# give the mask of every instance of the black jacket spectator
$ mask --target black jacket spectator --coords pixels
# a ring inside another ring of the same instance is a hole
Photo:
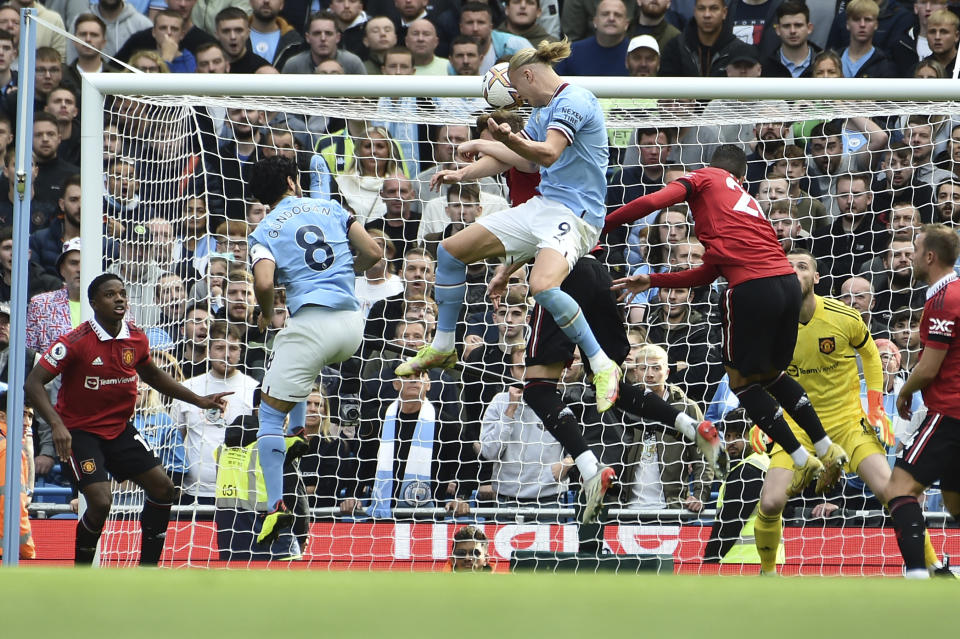
[[[890,241],[890,232],[872,211],[861,215],[857,225],[848,233],[843,227],[843,217],[838,217],[830,227],[821,227],[815,230],[813,252],[818,261],[818,270],[821,276],[816,293],[823,295],[836,295],[843,280],[860,271],[862,266],[886,249]]]
[[[914,16],[912,12],[904,7],[896,0],[877,0],[880,10],[878,18],[878,26],[873,38],[873,43],[876,48],[883,51],[891,51],[896,43],[907,33],[914,24]],[[848,46],[850,41],[849,32],[846,27],[846,0],[841,0],[838,7],[836,16],[833,22],[828,40],[828,48],[839,52]]]
[[[873,51],[869,58],[860,68],[855,77],[860,78],[892,78],[897,77],[896,67],[888,56],[875,43]]]
[[[252,52],[248,46],[245,53],[242,57],[235,61],[230,62],[230,73],[240,73],[247,74],[254,73],[262,67],[271,65],[268,61]]]
[[[716,43],[709,47],[702,46],[697,35],[697,27],[695,21],[690,21],[681,34],[670,41],[661,53],[661,61],[660,76],[669,77],[673,76],[688,77],[721,76],[725,75],[727,64],[738,54],[750,55],[751,47],[735,37],[728,25],[724,27]]]
[[[79,167],[64,160],[58,156],[46,162],[41,162],[38,158],[38,172],[37,177],[34,181],[35,201],[48,203],[55,208],[62,194],[62,187],[67,178],[80,172]]]
[[[779,46],[770,54],[765,56],[761,59],[762,71],[761,73],[762,77],[781,77],[788,78],[793,76],[781,60],[781,51]],[[813,43],[808,41],[808,45],[811,51],[811,65],[807,67],[799,77],[812,77],[812,61],[822,50]]]

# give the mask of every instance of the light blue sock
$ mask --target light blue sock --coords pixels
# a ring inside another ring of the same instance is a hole
[[[447,351],[451,350],[456,324],[463,302],[466,290],[466,264],[453,256],[440,244],[438,251],[437,269],[435,281],[435,300],[438,304],[437,335],[444,333],[440,350]],[[436,338],[433,346],[438,347]]]
[[[534,299],[551,314],[559,327],[569,339],[579,346],[582,354],[591,361],[591,366],[595,365],[594,361],[599,355],[606,359],[593,333],[576,301],[558,287],[553,287],[534,295]]]
[[[257,443],[259,462],[263,472],[264,482],[267,492],[267,499],[270,510],[283,496],[283,464],[286,454],[283,432],[283,425],[286,415],[270,406],[265,402],[261,402],[259,410],[259,426]]]
[[[307,405],[305,401],[295,405],[288,414],[289,416],[289,422],[287,432],[290,434],[294,434],[296,430],[305,426]]]

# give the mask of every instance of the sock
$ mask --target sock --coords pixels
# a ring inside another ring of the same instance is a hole
[[[761,561],[761,570],[765,573],[776,572],[776,560],[782,533],[782,517],[780,512],[768,516],[758,509],[754,527],[754,534],[756,547]]]
[[[102,528],[94,530],[87,521],[85,515],[78,520],[76,528],[75,553],[75,565],[91,565],[95,556],[98,542],[102,532]]]
[[[438,305],[437,328],[433,343],[435,349],[446,352],[453,349],[456,324],[463,302],[466,290],[466,264],[451,255],[441,244],[438,248],[437,267],[434,289],[435,300]]]
[[[530,379],[524,384],[523,399],[526,404],[531,407],[543,423],[544,429],[554,437],[563,447],[568,454],[575,458],[587,451],[588,447],[573,412],[564,403],[562,397],[557,387],[557,380],[547,379]]]
[[[654,420],[668,427],[674,428],[689,440],[695,441],[696,427],[698,423],[691,417],[675,408],[663,399],[639,385],[621,383],[619,397],[615,405],[621,409],[643,418]]]
[[[781,373],[779,377],[765,386],[766,390],[807,434],[814,445],[818,456],[825,454],[831,442],[825,431],[819,418],[802,386],[795,380],[785,373]]]
[[[758,384],[752,384],[733,390],[738,397],[741,405],[756,425],[789,453],[797,465],[804,465],[809,455],[802,447],[783,418],[782,409],[766,390]]]
[[[141,528],[142,532],[140,565],[158,565],[162,553],[170,517],[171,503],[157,503],[146,497],[141,516]]]
[[[578,304],[573,298],[558,287],[554,287],[535,294],[534,299],[550,313],[560,328],[569,339],[579,346],[581,352],[588,360],[593,371],[599,371],[608,367],[611,362],[599,345]]]
[[[587,480],[595,475],[599,472],[599,462],[593,452],[588,450],[575,457],[575,462],[583,480]]]
[[[928,569],[940,569],[943,565],[938,556],[932,544],[928,531],[925,530],[924,537],[924,550],[925,562]]]
[[[896,532],[896,537],[907,571],[920,570],[927,573],[924,554],[925,523],[920,505],[915,497],[907,495],[895,497],[890,500],[888,507]]]
[[[257,443],[259,462],[263,472],[264,483],[267,491],[268,508],[272,510],[274,506],[283,496],[282,484],[283,478],[283,465],[286,453],[286,449],[283,434],[283,425],[285,414],[268,405],[266,402],[262,402],[259,411],[259,427]]]
[[[289,418],[288,427],[288,433],[293,434],[299,429],[304,427],[306,419],[306,413],[307,407],[305,401],[297,404],[292,408],[288,414]]]

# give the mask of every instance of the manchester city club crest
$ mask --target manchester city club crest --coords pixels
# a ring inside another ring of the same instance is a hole
[[[835,351],[836,347],[836,342],[834,337],[824,337],[819,339],[819,349],[821,353],[826,354],[831,354]]]
[[[121,352],[121,360],[124,366],[129,367],[133,366],[135,359],[135,349],[131,348],[123,348]]]
[[[401,500],[413,507],[418,507],[424,505],[430,501],[430,483],[423,481],[412,481],[402,487]]]

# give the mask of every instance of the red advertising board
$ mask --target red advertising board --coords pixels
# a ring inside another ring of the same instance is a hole
[[[295,564],[308,568],[422,570],[438,569],[450,553],[453,535],[461,523],[412,523],[325,522],[313,524],[303,561]],[[782,571],[786,574],[900,574],[902,564],[892,529],[878,528],[787,528],[783,531],[787,562]],[[736,574],[756,572],[756,566],[726,565],[721,567],[702,564],[700,560],[710,532],[709,527],[670,525],[619,525],[605,528],[605,549],[618,554],[672,554],[677,573],[718,572]],[[529,524],[480,524],[491,542],[491,556],[504,563],[515,549],[576,552],[578,548],[577,528],[572,525]],[[170,565],[221,566],[215,528],[212,522],[171,522],[163,564]],[[37,562],[66,563],[72,558],[75,520],[34,520],[33,534],[38,550]],[[138,555],[139,524],[133,521],[113,523],[100,548],[107,564],[132,564]],[[940,554],[960,555],[960,529],[936,530],[930,530],[934,546]]]

